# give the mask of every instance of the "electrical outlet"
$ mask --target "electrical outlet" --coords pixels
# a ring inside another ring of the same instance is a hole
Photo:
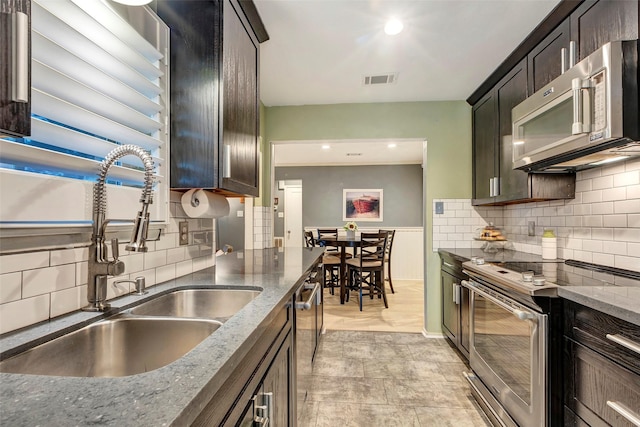
[[[435,213],[438,214],[444,214],[444,203],[442,202],[435,202]]]
[[[188,240],[189,230],[188,221],[182,221],[180,222],[179,223],[179,245],[188,245]]]
[[[528,236],[535,236],[535,221],[528,221]]]

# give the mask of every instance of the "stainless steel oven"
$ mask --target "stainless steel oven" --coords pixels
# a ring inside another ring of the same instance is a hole
[[[474,373],[468,377],[480,399],[484,400],[495,422],[502,425],[527,427],[532,426],[539,427],[547,425],[546,391],[547,341],[548,316],[514,300],[473,279],[461,283],[471,291],[471,311],[470,365]]]

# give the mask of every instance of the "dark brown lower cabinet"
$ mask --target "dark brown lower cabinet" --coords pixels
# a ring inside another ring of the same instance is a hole
[[[462,268],[461,261],[446,252],[439,252],[442,260],[441,269],[441,287],[442,331],[462,354],[467,360],[469,356],[469,339],[470,335],[469,312],[470,306],[469,289],[462,285],[462,280],[468,280],[468,276],[462,272]]]
[[[263,328],[263,334],[256,337],[254,344],[242,361],[234,365],[234,370],[219,390],[210,400],[191,425],[196,426],[259,426],[263,425],[287,427],[295,424],[294,378],[292,302],[288,302],[277,314],[274,320]]]
[[[566,426],[597,426],[631,427],[637,425],[632,421],[634,416],[640,421],[640,354],[631,349],[635,345],[640,344],[640,327],[608,315],[574,303],[568,303],[566,312],[565,335],[565,411],[564,418]]]

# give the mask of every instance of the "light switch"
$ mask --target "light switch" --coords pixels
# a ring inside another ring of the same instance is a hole
[[[435,202],[435,213],[438,214],[444,214],[444,202],[437,202],[439,201]]]
[[[284,212],[278,212],[278,218],[284,218]]]
[[[238,211],[237,212],[237,217],[244,217],[244,211],[240,210]]]

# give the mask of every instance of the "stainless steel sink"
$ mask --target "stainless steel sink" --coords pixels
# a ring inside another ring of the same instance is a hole
[[[192,289],[177,291],[163,295],[140,305],[131,310],[131,314],[150,316],[166,316],[188,318],[204,318],[225,321],[236,313],[260,294],[260,291],[231,289]]]
[[[113,318],[101,321],[36,347],[4,361],[0,362],[0,372],[60,376],[85,377],[118,377],[144,373],[164,366],[180,358],[191,350],[220,327],[221,323],[214,320],[153,317],[138,317],[126,315],[118,315]]]

